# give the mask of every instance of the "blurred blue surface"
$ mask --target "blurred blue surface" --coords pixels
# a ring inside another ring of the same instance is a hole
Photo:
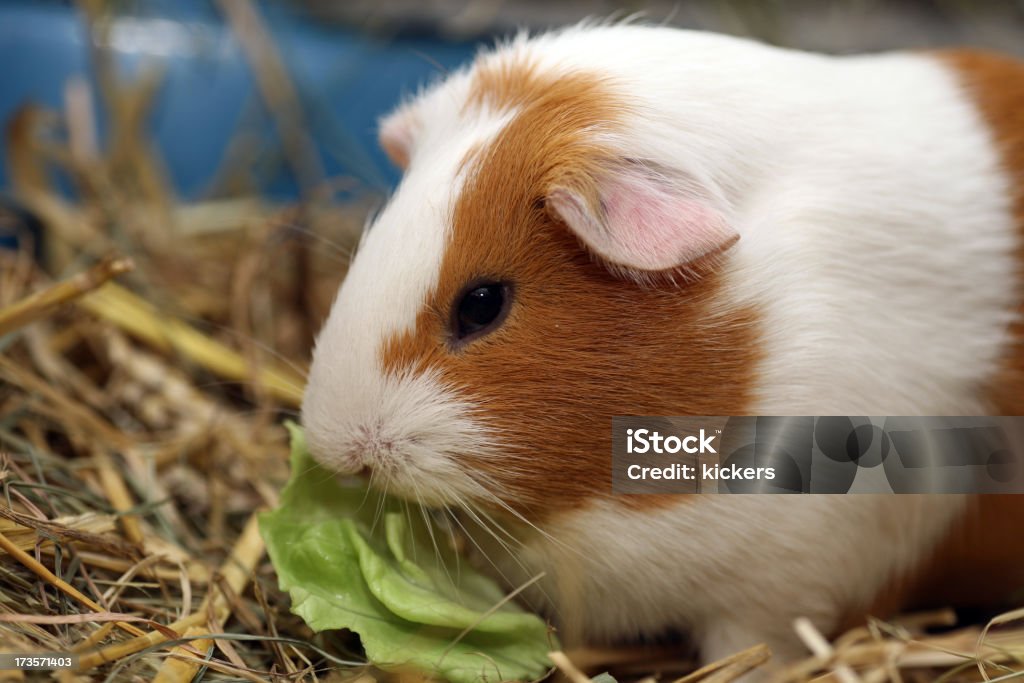
[[[271,117],[255,89],[254,77],[238,42],[212,3],[206,0],[138,0],[120,5],[126,10],[117,17],[105,48],[111,50],[121,73],[130,78],[141,67],[157,65],[165,74],[148,123],[179,196],[188,199],[204,197],[232,138],[242,128],[270,149],[279,147]],[[259,7],[300,96],[309,129],[328,177],[347,175],[358,179],[362,188],[387,190],[399,176],[375,143],[376,119],[417,86],[471,58],[477,45],[420,38],[380,41],[355,32],[313,25],[277,2],[259,2]],[[70,3],[39,0],[0,0],[0,121],[5,122],[18,107],[29,101],[52,108],[62,108],[63,88],[69,77],[86,76],[92,80],[89,36],[79,11]],[[273,172],[261,180],[261,190],[276,199],[295,198],[298,188],[284,164],[273,164]],[[5,149],[1,149],[0,191],[9,187]],[[102,137],[105,126],[101,98],[96,97]]]

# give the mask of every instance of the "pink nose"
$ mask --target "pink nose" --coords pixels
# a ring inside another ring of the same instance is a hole
[[[365,475],[372,469],[393,454],[396,446],[395,440],[389,436],[385,435],[381,424],[379,422],[361,425],[356,429],[353,439],[344,452],[343,457],[349,466],[348,471],[358,475]]]
[[[336,434],[317,439],[311,430],[306,432],[311,452],[323,465],[337,473],[345,475],[367,475],[371,469],[389,467],[401,454],[402,441],[387,433],[380,421],[369,421],[356,427],[343,436]]]
[[[366,446],[365,440],[361,437],[345,439],[336,434],[325,434],[307,428],[307,445],[315,460],[328,470],[341,475],[360,475],[365,473],[368,468],[370,458]]]
[[[363,425],[358,428],[351,449],[358,452],[358,456],[365,464],[369,464],[381,457],[387,457],[393,454],[398,450],[399,442],[391,435],[386,433],[381,423],[377,422],[372,425]]]

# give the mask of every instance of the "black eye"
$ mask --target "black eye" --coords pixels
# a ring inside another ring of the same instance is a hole
[[[456,302],[453,319],[454,333],[457,340],[461,341],[480,336],[498,327],[504,319],[508,307],[509,286],[499,283],[481,283],[472,286],[466,290]]]

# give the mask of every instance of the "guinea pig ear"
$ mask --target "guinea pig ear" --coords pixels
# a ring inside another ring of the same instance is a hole
[[[723,252],[739,239],[711,197],[695,180],[673,177],[651,165],[630,160],[618,162],[589,181],[564,183],[551,189],[546,198],[546,206],[573,231],[586,247],[615,270],[640,280],[656,275],[680,271],[693,273],[697,264]]]
[[[411,152],[419,126],[418,122],[414,113],[409,106],[402,106],[380,120],[378,128],[378,138],[381,146],[391,161],[398,167],[404,171],[407,167],[411,156]]]

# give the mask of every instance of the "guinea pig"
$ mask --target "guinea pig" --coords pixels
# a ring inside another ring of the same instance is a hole
[[[364,473],[390,493],[455,510],[479,531],[483,567],[513,586],[542,575],[522,596],[550,618],[566,644],[629,643],[684,631],[708,661],[762,641],[782,660],[802,655],[790,623],[802,615],[830,635],[864,618],[922,604],[995,599],[1024,586],[1024,552],[1018,531],[1024,496],[825,495],[616,496],[611,491],[611,417],[619,415],[1024,415],[1024,64],[972,50],[838,57],[777,48],[743,39],[661,27],[591,24],[505,42],[413,97],[381,121],[380,142],[405,175],[367,230],[316,343],[302,413],[311,452],[321,464],[341,474]],[[950,588],[971,571],[984,596]]]

